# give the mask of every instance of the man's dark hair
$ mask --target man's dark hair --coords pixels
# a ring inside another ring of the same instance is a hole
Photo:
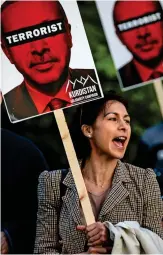
[[[113,91],[110,91],[104,94],[104,98],[100,99],[84,104],[79,108],[78,109],[75,116],[72,129],[70,129],[71,135],[74,142],[75,149],[77,154],[77,157],[82,160],[82,166],[84,166],[85,162],[85,161],[90,155],[91,149],[90,144],[88,140],[83,134],[81,130],[81,126],[84,124],[89,125],[93,125],[101,111],[105,111],[105,108],[108,101],[117,101],[123,104],[128,111],[128,102],[121,96],[117,94]]]
[[[113,7],[113,19],[114,25],[116,28],[116,8],[118,4],[122,2],[121,0],[117,0],[116,2],[115,0],[115,3]],[[154,1],[150,1],[148,2],[153,2],[159,11],[163,14],[163,9],[161,4],[160,1],[156,0],[152,0]],[[125,11],[127,11],[126,9]],[[139,1],[138,2],[139,4]]]
[[[10,1],[6,0],[8,1],[3,2],[3,4],[1,6],[1,13],[9,6],[12,4],[13,4],[21,1],[12,0]],[[62,13],[64,21],[67,23],[68,23],[68,20],[65,12],[61,4],[58,0],[55,0],[54,3],[55,1],[57,3],[61,13]],[[3,28],[2,15],[1,16],[2,31],[3,32]],[[54,2],[53,1],[48,1],[51,2]],[[1,34],[3,35],[3,33]]]

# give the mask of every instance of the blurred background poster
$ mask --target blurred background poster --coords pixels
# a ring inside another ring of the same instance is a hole
[[[162,44],[163,44],[162,9],[163,3],[156,1],[117,1],[96,1],[97,6],[105,33],[106,39],[111,51],[112,55],[117,71],[117,75],[121,88],[123,91],[143,86],[159,78],[163,78],[163,63],[162,59],[163,53]]]
[[[163,2],[155,1],[96,1],[96,5],[101,19],[107,42],[111,52],[116,69],[117,75],[121,90],[124,91],[134,89],[135,95],[140,90],[143,96],[142,87],[153,82],[160,108],[162,114],[163,114],[161,101],[163,101],[158,94],[158,89],[162,96],[163,94],[163,90],[161,80],[163,76]],[[162,178],[163,170],[163,123],[162,121],[157,124],[152,125],[142,132],[139,140],[136,154],[133,160],[133,163],[144,168],[149,167],[154,168],[159,181],[162,194],[163,192],[163,176]],[[153,114],[151,115],[143,115],[144,121],[148,121],[148,119],[154,120]],[[138,121],[140,124],[141,119],[140,115],[143,107],[143,102],[141,102],[142,108],[136,110],[139,112]],[[150,107],[151,102],[147,102],[147,107]],[[135,102],[131,100],[131,104]]]

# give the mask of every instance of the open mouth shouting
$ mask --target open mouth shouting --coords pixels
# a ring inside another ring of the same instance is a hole
[[[117,136],[119,137],[115,137],[113,140],[114,145],[118,148],[121,149],[125,149],[126,145],[127,137],[125,136]]]

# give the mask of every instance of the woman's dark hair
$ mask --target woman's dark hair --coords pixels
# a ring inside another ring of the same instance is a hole
[[[82,160],[82,167],[85,163],[85,161],[90,155],[91,149],[90,144],[88,138],[85,137],[81,130],[81,126],[84,124],[89,125],[93,125],[101,111],[105,109],[106,103],[109,101],[117,101],[123,104],[128,111],[128,102],[121,96],[117,94],[113,91],[108,91],[110,92],[105,93],[103,98],[89,102],[84,104],[77,110],[75,118],[75,122],[73,122],[73,127],[71,131],[70,130],[71,134],[74,144],[78,159]]]

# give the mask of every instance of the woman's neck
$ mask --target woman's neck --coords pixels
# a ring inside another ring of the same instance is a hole
[[[102,186],[100,187],[107,185],[108,183],[110,187],[111,186],[112,180],[114,173],[118,160],[119,159],[112,159],[106,158],[106,156],[99,156],[94,154],[93,156],[92,153],[90,157],[87,161],[86,159],[85,165],[82,170],[83,175],[84,179],[93,183],[97,186]]]

